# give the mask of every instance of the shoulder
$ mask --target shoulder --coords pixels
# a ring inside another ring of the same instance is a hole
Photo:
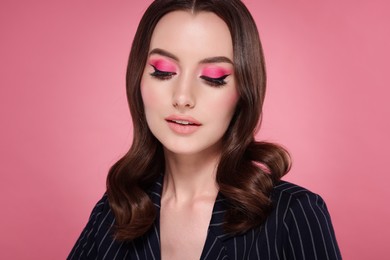
[[[88,259],[96,257],[97,252],[105,249],[108,243],[109,246],[112,241],[112,239],[109,234],[114,223],[114,216],[111,211],[107,194],[104,194],[101,199],[97,202],[92,211],[85,227],[80,235],[68,257],[68,259]]]
[[[340,253],[333,228],[330,215],[325,202],[321,196],[305,188],[289,182],[281,181],[274,188],[271,196],[274,207],[273,211],[269,217],[267,227],[277,231],[280,239],[274,238],[283,244],[280,245],[284,252],[297,259],[305,258],[308,259],[341,259]]]
[[[273,190],[273,194],[282,194],[295,197],[299,197],[303,195],[309,194],[310,195],[316,195],[316,194],[309,190],[303,187],[290,182],[284,181],[280,181],[274,186]]]
[[[109,204],[109,202],[108,197],[106,193],[104,193],[101,199],[96,203],[94,207],[91,216],[95,211],[98,214],[108,210],[110,209]]]
[[[105,193],[99,201],[97,202],[92,211],[89,219],[88,224],[92,224],[99,229],[95,231],[100,231],[100,228],[101,230],[103,224],[105,224],[106,228],[110,228],[113,224],[114,216],[111,210],[107,194]]]
[[[284,207],[288,208],[300,206],[310,206],[314,203],[321,207],[326,207],[325,203],[321,196],[305,188],[289,182],[285,181],[280,181],[274,188],[272,192],[271,197],[275,207]]]
[[[307,229],[313,232],[321,230],[315,230],[317,229],[330,224],[330,216],[325,202],[321,196],[307,189],[292,183],[284,181],[280,181],[274,188],[271,196],[274,208],[273,213],[274,217],[284,224],[284,227],[290,231],[294,228],[298,232]]]

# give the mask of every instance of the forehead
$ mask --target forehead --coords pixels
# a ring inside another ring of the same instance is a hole
[[[161,18],[153,32],[150,46],[150,50],[157,48],[163,49],[173,53],[179,56],[189,54],[193,57],[197,56],[199,59],[216,56],[225,56],[233,60],[233,49],[231,35],[228,27],[223,20],[213,13],[207,12],[192,13],[184,11],[175,11],[165,15]]]

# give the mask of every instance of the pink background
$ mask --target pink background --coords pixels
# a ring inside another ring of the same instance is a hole
[[[138,0],[96,1],[43,1],[16,1],[6,0],[0,2],[0,113],[1,121],[0,151],[1,169],[0,196],[2,209],[0,217],[0,259],[64,259],[67,255],[88,219],[91,209],[104,192],[106,174],[110,166],[126,151],[131,139],[131,122],[126,104],[124,82],[127,57],[135,28],[146,6],[150,1]],[[247,4],[258,23],[267,59],[269,78],[269,89],[265,107],[264,123],[259,138],[278,142],[287,146],[293,155],[294,167],[286,179],[302,185],[322,195],[327,202],[344,259],[385,259],[389,254],[390,189],[387,184],[390,180],[388,166],[390,153],[389,88],[390,7],[386,0],[302,1],[290,1],[246,0]]]

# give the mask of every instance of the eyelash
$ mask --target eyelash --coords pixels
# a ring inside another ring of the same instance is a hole
[[[200,76],[200,78],[206,81],[206,85],[207,84],[214,87],[222,87],[222,86],[227,84],[228,83],[224,80],[231,74],[228,74],[218,78],[214,78],[205,76]],[[174,72],[169,72],[158,70],[155,66],[151,65],[153,67],[154,71],[155,72],[150,73],[151,76],[156,78],[160,80],[168,80],[172,78],[172,77],[178,73]]]
[[[176,75],[176,72],[169,72],[158,70],[155,66],[151,65],[153,67],[154,71],[155,72],[150,73],[151,76],[161,80],[167,80],[171,78],[175,75]]]
[[[222,86],[227,84],[228,83],[224,80],[230,75],[228,74],[218,78],[213,78],[205,76],[200,76],[201,79],[205,80],[208,85],[215,87],[222,87]]]

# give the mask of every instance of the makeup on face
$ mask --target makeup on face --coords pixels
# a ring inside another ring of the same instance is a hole
[[[171,115],[165,118],[165,119],[170,129],[177,134],[184,135],[191,134],[198,130],[199,128],[202,124],[191,116],[173,115]]]
[[[173,63],[166,59],[162,58],[155,58],[150,60],[149,64],[155,68],[156,69],[160,71],[167,72],[172,72],[176,73],[177,68],[176,67]]]
[[[172,12],[165,15],[158,23],[151,38],[148,56],[141,82],[141,92],[148,126],[152,133],[171,154],[199,155],[205,158],[209,155],[217,153],[234,114],[238,99],[236,88],[232,39],[229,29],[225,22],[216,15],[208,12],[201,12],[195,16],[187,12]]]
[[[175,64],[168,60],[164,58],[157,58],[155,59],[151,59],[149,63],[153,68],[155,72],[150,73],[151,76],[156,78],[160,80],[167,80],[171,78],[178,73],[176,73],[177,70]]]
[[[227,62],[225,63],[233,64],[228,58],[222,56],[218,56],[204,59],[200,61],[201,66],[200,69],[200,78],[208,85],[215,87],[221,87],[227,83],[225,80],[228,76],[232,74],[233,70],[218,64]],[[170,79],[177,74],[178,68],[176,64],[171,59],[178,61],[178,59],[175,55],[168,52],[162,49],[155,49],[151,51],[151,55],[156,54],[159,56],[150,58],[149,65],[153,67],[154,72],[150,73],[151,76],[161,80],[166,80]]]
[[[202,69],[200,78],[206,81],[208,85],[214,86],[216,87],[225,85],[226,83],[225,79],[230,75],[231,75],[233,70],[214,65],[209,65],[211,66],[207,66]]]
[[[210,78],[220,78],[226,75],[229,75],[233,72],[229,69],[228,69],[213,65],[214,66],[206,66],[206,67],[202,69],[201,74],[202,76]]]

